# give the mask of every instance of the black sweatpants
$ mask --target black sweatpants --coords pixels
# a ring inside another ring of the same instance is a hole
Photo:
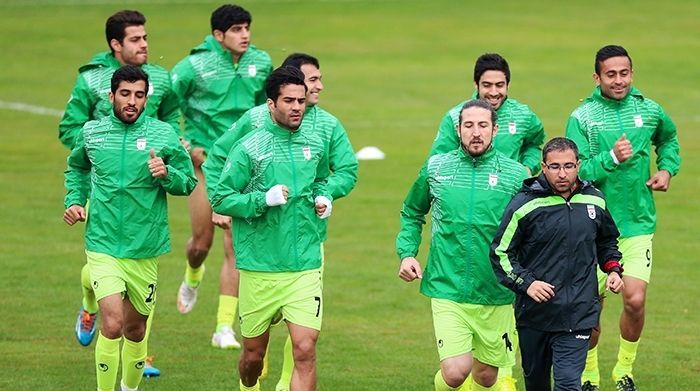
[[[523,371],[527,391],[551,391],[551,375],[553,367],[554,391],[581,391],[581,376],[585,366],[585,362],[591,334],[591,329],[568,332],[547,332],[518,326]]]

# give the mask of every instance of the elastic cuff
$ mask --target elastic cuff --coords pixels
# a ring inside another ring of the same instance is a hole
[[[615,271],[619,274],[621,275],[623,269],[621,265],[618,260],[609,260],[605,262],[603,266],[603,270],[605,273],[609,273]]]
[[[620,163],[620,162],[616,156],[613,149],[611,149],[610,152],[610,154],[615,165],[619,165]]]

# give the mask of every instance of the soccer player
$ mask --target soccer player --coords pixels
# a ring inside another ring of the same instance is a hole
[[[304,131],[316,132],[323,135],[328,153],[328,161],[331,174],[328,180],[328,191],[334,201],[349,194],[356,184],[357,179],[358,163],[346,132],[339,120],[318,105],[320,94],[324,87],[318,59],[310,55],[302,53],[293,53],[284,60],[282,66],[292,66],[302,71],[307,89],[306,108],[300,129]],[[248,111],[225,133],[216,142],[202,167],[206,178],[208,195],[212,197],[228,154],[237,141],[249,133],[259,129],[265,124],[265,119],[270,117],[270,111],[267,105],[263,104]],[[293,359],[291,338],[288,336],[284,349],[284,358],[282,374],[276,387],[276,391],[288,391],[294,363]],[[322,243],[326,240],[326,219],[320,223]],[[230,219],[226,222],[230,224]]]
[[[162,67],[148,63],[148,46],[145,28],[146,18],[140,12],[132,10],[122,10],[107,18],[105,30],[106,38],[110,51],[97,53],[89,63],[79,68],[79,74],[69,100],[64,114],[59,124],[59,139],[69,149],[74,146],[76,138],[86,122],[110,116],[112,106],[109,99],[110,83],[113,72],[126,64],[141,67],[149,76],[148,100],[144,110],[144,114],[168,123],[177,131],[179,114],[176,96],[172,94],[169,73]],[[75,328],[76,338],[81,345],[88,347],[95,336],[98,307],[90,280],[90,270],[86,263],[81,272],[81,281],[83,297]],[[160,370],[152,367],[149,359],[144,375],[149,376],[159,376]]]
[[[620,391],[636,390],[632,370],[644,323],[646,294],[652,267],[652,241],[656,227],[656,211],[652,191],[668,191],[671,178],[678,173],[680,166],[679,144],[675,125],[659,104],[645,96],[632,85],[633,75],[632,59],[622,46],[610,45],[602,48],[596,54],[593,78],[596,84],[594,91],[571,115],[566,126],[566,136],[576,142],[581,154],[581,179],[593,181],[607,197],[610,211],[620,231],[619,247],[623,255],[622,262],[625,269],[623,299],[624,306],[620,318],[620,342],[617,361],[611,375]],[[588,390],[598,390],[599,374],[597,363],[597,348],[595,344],[589,352],[582,381]],[[652,175],[650,171],[652,145],[655,149],[657,171]]]
[[[321,236],[318,219],[328,218],[332,210],[331,197],[327,190],[328,167],[326,145],[323,134],[300,128],[304,114],[307,89],[302,71],[286,65],[273,71],[266,84],[267,102],[270,113],[261,129],[243,138],[230,153],[216,188],[212,202],[215,212],[233,217],[233,235],[240,274],[240,320],[243,348],[239,362],[240,390],[260,390],[258,379],[262,371],[271,322],[280,314],[286,321],[292,340],[295,364],[291,382],[291,389],[316,390],[315,346],[320,332],[322,320],[321,257]]]
[[[538,172],[541,149],[544,139],[544,128],[539,118],[529,107],[508,96],[511,75],[508,62],[499,54],[491,53],[482,54],[476,61],[473,76],[475,91],[471,99],[479,98],[488,101],[498,114],[498,131],[493,142],[495,148],[512,159],[520,162],[527,168],[531,174]],[[430,155],[452,151],[459,146],[459,140],[455,130],[464,100],[446,113],[439,126],[438,133],[430,151]]]
[[[493,148],[493,140],[498,131],[496,111],[490,103],[478,99],[465,102],[459,114],[456,131],[461,144],[452,151],[431,156],[424,165],[406,197],[401,214],[401,229],[396,240],[397,252],[401,260],[399,277],[408,282],[421,278],[421,292],[431,298],[435,336],[441,363],[434,381],[436,391],[459,389],[471,371],[474,379],[471,390],[495,390],[499,367],[511,367],[515,361],[511,340],[514,329],[513,308],[513,294],[496,280],[489,261],[489,247],[507,204],[518,191],[527,174],[525,167]],[[432,225],[431,243],[425,274],[416,258],[420,243],[425,216],[431,209]]]
[[[607,275],[606,288],[616,293],[623,289],[622,270],[619,262],[621,255],[617,247],[618,231],[606,207],[602,193],[589,182],[578,180],[578,169],[580,162],[576,143],[558,136],[544,146],[542,158],[542,172],[538,177],[526,179],[522,189],[508,205],[491,248],[492,267],[499,281],[516,293],[515,308],[526,390],[531,391],[551,391],[552,366],[555,391],[582,390],[580,381],[592,328],[597,324],[600,312],[597,290],[596,263]]]
[[[472,97],[483,99],[490,103],[498,115],[498,129],[493,144],[496,149],[512,159],[518,161],[526,167],[530,175],[537,173],[541,167],[539,163],[541,152],[541,148],[545,138],[543,125],[537,115],[526,105],[508,96],[511,75],[508,62],[501,55],[494,53],[487,53],[482,55],[476,60],[473,77],[475,91]],[[454,130],[458,123],[459,114],[464,101],[447,112],[441,121],[437,135],[430,152],[431,156],[437,153],[443,153],[453,150],[459,146],[459,140]],[[516,391],[515,380],[512,375],[512,367],[499,368],[499,391]],[[513,342],[517,349],[518,343],[518,337],[517,332],[513,336]]]
[[[109,98],[114,112],[108,117],[88,122],[76,136],[75,146],[70,154],[65,175],[66,194],[64,220],[69,225],[86,220],[85,244],[91,282],[99,307],[101,326],[95,349],[95,359],[98,390],[112,390],[115,386],[120,360],[120,342],[124,339],[121,353],[122,373],[121,390],[136,390],[141,380],[147,352],[146,324],[156,300],[158,257],[170,250],[166,193],[174,195],[189,195],[196,185],[193,168],[187,153],[170,125],[144,114],[149,88],[148,76],[138,66],[126,65],[112,74]],[[85,206],[90,196],[90,217],[88,220]]]
[[[238,272],[236,268],[228,217],[213,213],[206,194],[205,180],[201,167],[211,146],[243,113],[255,106],[264,102],[264,84],[272,69],[270,56],[250,43],[250,28],[252,19],[250,13],[239,6],[228,4],[216,9],[211,16],[211,35],[207,36],[202,44],[192,50],[191,54],[177,64],[172,71],[173,89],[178,96],[185,121],[185,138],[192,144],[191,155],[199,183],[189,200],[192,235],[186,245],[187,263],[184,279],[178,291],[177,308],[183,315],[191,311],[197,300],[197,292],[204,273],[204,262],[212,245],[215,225],[224,227],[223,237],[225,257],[220,274],[220,291],[216,330],[212,338],[212,345],[223,349],[240,348],[232,327],[234,321],[238,297]]]

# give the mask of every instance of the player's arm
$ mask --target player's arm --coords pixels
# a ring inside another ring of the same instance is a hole
[[[456,130],[456,127],[454,122],[448,111],[443,118],[439,126],[437,134],[428,156],[432,156],[437,154],[449,152],[458,148],[460,143]]]
[[[84,207],[88,199],[90,188],[90,173],[92,165],[85,150],[83,134],[81,129],[76,138],[76,144],[67,160],[67,167],[64,173],[65,185],[67,192],[64,201],[65,209],[74,205],[78,205]]]
[[[262,83],[263,88],[257,91],[255,97],[255,106],[265,103],[267,99],[266,92],[264,87],[266,83],[267,78],[273,72],[273,67],[271,61],[268,56],[268,58],[263,68],[263,71],[266,76],[264,81]]]
[[[253,218],[262,215],[269,207],[266,201],[266,193],[262,191],[244,191],[251,179],[253,166],[249,156],[242,145],[238,144],[230,153],[225,163],[211,201],[214,212],[227,216],[243,218]]]
[[[342,125],[338,122],[331,135],[329,154],[328,158],[332,174],[328,180],[328,190],[333,199],[341,198],[349,194],[356,184],[358,172],[358,162],[355,156],[354,151],[347,134]]]
[[[404,201],[400,214],[400,230],[396,239],[396,248],[397,254],[400,260],[411,257],[415,257],[418,253],[419,248],[421,241],[422,228],[426,221],[425,215],[429,212],[431,204],[431,199],[428,181],[428,177],[427,162],[421,169],[417,178],[412,185]]]
[[[90,92],[88,85],[82,74],[79,74],[67,104],[63,115],[59,123],[59,139],[63,145],[70,149],[74,146],[79,133],[81,133],[83,125],[90,120],[91,111],[96,103]]]
[[[173,134],[169,135],[167,146],[161,150],[160,154],[164,161],[167,173],[165,177],[157,179],[165,191],[172,195],[187,195],[191,194],[197,184],[197,180],[189,153],[181,144],[177,135]]]
[[[579,169],[579,174],[582,179],[594,181],[598,181],[606,178],[621,163],[615,161],[614,155],[614,151],[601,151],[597,155],[593,155],[590,150],[590,145],[586,129],[583,127],[578,118],[573,115],[569,118],[566,127],[565,136],[575,142],[579,150],[579,154],[581,162],[581,166]]]
[[[652,136],[651,142],[654,145],[657,157],[656,162],[658,171],[650,180],[648,184],[654,190],[659,190],[663,191],[667,190],[670,183],[670,178],[678,173],[681,161],[680,154],[680,148],[678,139],[676,126],[668,115],[663,110],[659,105],[658,109],[659,123]],[[668,174],[663,173],[665,170]]]
[[[314,182],[312,185],[312,192],[314,200],[316,214],[319,218],[324,219],[328,218],[331,214],[333,197],[330,193],[328,187],[328,182],[331,175],[329,168],[328,155],[323,153],[319,162],[316,167],[316,173]]]
[[[526,217],[518,210],[522,205],[524,199],[518,195],[509,203],[503,216],[497,232],[491,244],[490,253],[491,264],[495,274],[500,283],[517,293],[527,293],[528,288],[537,280],[532,272],[523,266],[517,255],[517,250],[521,245],[523,241],[525,227],[522,220]]]
[[[181,135],[179,122],[180,114],[180,107],[178,98],[172,87],[171,77],[169,75],[167,90],[158,109],[158,119],[171,125],[177,135]]]
[[[529,120],[529,124],[520,154],[520,162],[529,169],[531,175],[535,175],[540,169],[541,153],[545,138],[544,128],[541,121],[534,112],[531,112],[531,116]]]
[[[174,67],[170,73],[171,85],[171,93],[174,95],[181,112],[186,113],[188,104],[187,99],[192,94],[194,87],[194,83],[195,73],[187,56],[186,58],[182,60]]]
[[[622,279],[623,268],[620,262],[622,255],[618,247],[618,242],[619,232],[612,217],[607,208],[599,209],[601,222],[596,235],[596,242],[597,258],[600,269],[608,275],[605,287],[614,293],[618,293],[624,286]]]

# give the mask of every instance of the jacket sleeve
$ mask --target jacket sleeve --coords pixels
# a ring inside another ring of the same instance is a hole
[[[265,192],[261,191],[244,191],[251,179],[253,166],[249,156],[242,145],[238,144],[230,153],[225,163],[211,201],[213,210],[217,213],[228,216],[240,218],[251,218],[258,217],[264,213],[268,208],[265,198]]]
[[[518,209],[521,205],[520,197],[516,196],[509,204],[502,218],[498,231],[491,244],[490,255],[491,264],[495,274],[500,283],[517,293],[525,293],[527,289],[536,279],[533,273],[522,265],[521,261],[518,257],[518,250],[524,239],[524,233],[528,229],[522,226],[522,221],[523,217]]]
[[[65,183],[65,187],[67,191],[64,201],[64,205],[66,209],[73,205],[85,206],[89,195],[90,187],[90,173],[92,165],[85,150],[83,134],[82,130],[77,134],[76,143],[67,160],[67,168],[64,173]]]
[[[90,120],[91,112],[96,102],[89,90],[88,84],[82,74],[79,74],[69,99],[64,113],[59,123],[59,139],[63,145],[70,149],[74,147],[76,139],[84,124]]]
[[[197,180],[189,153],[186,150],[181,144],[177,136],[172,132],[169,136],[167,151],[163,155],[167,169],[167,177],[162,179],[157,179],[165,191],[172,195],[187,195],[191,194],[197,184]]]
[[[544,128],[540,120],[535,113],[531,112],[531,117],[529,121],[529,126],[527,131],[527,135],[522,146],[520,156],[520,162],[529,169],[532,175],[536,175],[540,171],[541,152],[545,137]]]
[[[618,248],[618,242],[619,232],[611,215],[607,209],[602,209],[601,222],[596,237],[597,258],[600,268],[603,272],[608,273],[612,267],[620,267],[619,261],[622,257],[622,255]]]
[[[446,153],[456,149],[459,147],[460,143],[454,123],[448,111],[443,118],[439,126],[437,134],[428,156],[432,156],[441,153]]]
[[[426,223],[425,215],[429,212],[431,205],[431,199],[428,179],[427,162],[422,168],[417,178],[411,187],[404,201],[402,209],[400,213],[400,230],[396,239],[396,249],[399,260],[409,257],[414,257],[417,255],[421,241],[422,226]]]
[[[255,99],[255,106],[265,103],[267,101],[267,97],[265,88],[261,88],[256,94]],[[266,66],[266,70],[268,77],[272,73],[273,69],[273,67],[271,63],[270,63]],[[262,84],[266,86],[266,82]]]
[[[652,143],[655,147],[657,157],[656,162],[658,170],[666,170],[674,177],[679,171],[681,161],[680,154],[680,150],[676,127],[672,120],[663,110],[659,105],[659,123],[655,131],[652,136]]]
[[[567,122],[565,133],[566,137],[574,141],[578,147],[581,162],[581,166],[579,170],[579,176],[583,179],[593,181],[599,181],[606,178],[617,166],[613,160],[609,150],[601,151],[596,155],[591,155],[590,146],[586,129],[581,126],[580,122],[576,117],[572,115]]]
[[[187,98],[192,94],[194,75],[195,77],[194,71],[190,63],[189,57],[187,57],[180,61],[172,70],[170,75],[171,81],[172,92],[174,95],[180,110],[184,114],[187,110]]]
[[[311,187],[313,197],[324,196],[333,202],[333,196],[330,192],[328,186],[329,178],[331,175],[329,168],[328,154],[322,152],[321,158],[316,168],[316,173],[314,182]]]
[[[341,198],[349,194],[356,184],[358,172],[358,162],[355,156],[352,146],[345,130],[339,121],[331,134],[329,153],[329,162],[332,173],[328,180],[328,191],[334,199]]]
[[[176,135],[180,135],[180,127],[179,122],[180,116],[179,103],[178,98],[172,88],[172,82],[169,81],[168,89],[162,100],[158,110],[158,119],[171,125],[174,130]]]

